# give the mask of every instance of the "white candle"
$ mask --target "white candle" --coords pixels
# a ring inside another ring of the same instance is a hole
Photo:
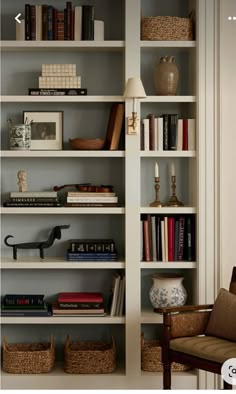
[[[171,176],[175,176],[175,166],[173,162],[171,164]]]
[[[159,163],[155,162],[155,177],[159,177],[159,169],[158,164]]]

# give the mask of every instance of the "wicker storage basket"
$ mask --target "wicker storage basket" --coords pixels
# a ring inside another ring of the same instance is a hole
[[[141,39],[144,40],[193,40],[193,22],[191,18],[184,18],[168,16],[157,16],[153,17],[143,17],[141,23]]]
[[[65,351],[64,368],[65,372],[73,374],[96,374],[111,373],[115,370],[116,364],[116,359],[115,361],[116,354],[114,340],[112,336],[112,342],[111,344],[103,342],[88,341],[82,342],[70,342],[70,338],[71,337],[67,336],[65,347]]]
[[[37,374],[50,372],[53,368],[55,363],[55,350],[52,336],[50,342],[51,343],[43,343],[21,344],[7,344],[5,336],[3,339],[3,370],[8,373],[15,374]]]
[[[144,340],[144,336],[142,334],[141,341],[141,368],[143,371],[154,372],[162,372],[163,370],[163,365],[161,361],[161,349],[160,342],[157,340],[146,341]],[[172,371],[181,372],[189,370],[190,368],[189,366],[180,364],[175,362],[173,362],[171,367]]]

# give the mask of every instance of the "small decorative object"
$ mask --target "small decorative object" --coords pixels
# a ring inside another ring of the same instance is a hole
[[[184,204],[178,200],[177,196],[176,195],[176,181],[175,168],[174,163],[171,163],[171,178],[172,186],[171,184],[172,191],[172,195],[169,200],[165,205],[165,206],[176,207],[183,206]]]
[[[179,79],[179,73],[178,68],[174,62],[174,56],[165,56],[160,58],[160,61],[155,68],[154,73],[154,82],[156,90],[156,94],[159,95],[175,95],[177,90]]]
[[[12,120],[8,119],[9,131],[9,149],[12,150],[29,150],[31,147],[31,124],[28,123],[26,119],[24,124],[14,124]]]
[[[149,294],[151,303],[154,308],[158,308],[172,306],[181,306],[185,304],[187,298],[187,294],[185,289],[182,283],[183,277],[179,275],[175,274],[170,274],[164,273],[166,274],[156,274],[152,276],[153,281],[153,285],[150,290]]]
[[[17,183],[19,186],[19,192],[26,192],[28,191],[27,182],[27,175],[26,171],[22,170],[19,170],[17,174],[18,179],[18,183]]]
[[[83,150],[99,150],[103,149],[105,144],[105,140],[103,139],[86,139],[76,138],[74,139],[69,139],[69,142],[72,149]]]
[[[48,112],[39,111],[35,112],[29,111],[24,111],[23,115],[24,119],[29,119],[31,123],[31,150],[61,150],[63,145],[63,111],[52,112],[48,111]]]
[[[73,374],[94,374],[111,373],[115,370],[116,366],[116,352],[115,345],[113,337],[111,343],[100,342],[96,341],[71,342],[69,336],[67,336],[64,353],[65,353],[64,362],[64,368],[65,372]]]
[[[191,13],[189,18],[185,18],[173,16],[156,16],[142,17],[141,24],[141,39],[144,40],[158,40],[156,41],[167,40],[171,41],[178,40],[193,40],[193,22],[194,12]]]
[[[13,238],[13,235],[9,235],[5,237],[4,241],[6,245],[13,248],[13,259],[17,261],[17,249],[39,249],[40,253],[40,258],[44,260],[44,249],[49,247],[53,245],[55,239],[61,239],[61,231],[62,229],[66,229],[70,227],[70,225],[60,225],[62,226],[57,226],[53,228],[49,236],[49,237],[46,241],[38,242],[21,243],[17,244],[10,244],[6,241],[10,238]]]
[[[152,206],[150,207],[161,207],[162,205],[162,204],[159,199],[159,188],[160,190],[159,181],[160,181],[159,174],[159,168],[157,162],[155,164],[155,176],[154,178],[155,182],[154,189],[155,187],[155,192],[156,196],[154,201],[148,205]]]
[[[3,370],[8,373],[15,374],[34,374],[45,373],[49,372],[54,368],[55,362],[55,349],[53,340],[52,336],[49,343],[16,343],[8,344],[5,337],[3,339]]]

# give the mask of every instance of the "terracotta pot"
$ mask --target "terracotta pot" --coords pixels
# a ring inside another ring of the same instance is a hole
[[[187,297],[187,293],[182,283],[183,279],[180,275],[174,274],[156,274],[152,276],[152,278],[154,283],[150,290],[149,294],[151,303],[154,308],[164,307],[171,306],[181,306],[185,304]]]
[[[179,73],[178,68],[174,62],[174,57],[172,56],[165,56],[160,58],[160,61],[155,68],[154,75],[154,82],[157,96],[158,95],[175,95],[177,90],[179,79]]]

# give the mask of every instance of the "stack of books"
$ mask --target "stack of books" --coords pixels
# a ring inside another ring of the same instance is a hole
[[[57,192],[53,191],[46,191],[44,192],[10,192],[10,195],[8,200],[2,204],[6,207],[60,207],[61,205],[57,195]]]
[[[119,206],[118,202],[118,198],[114,192],[76,192],[70,191],[72,192],[67,192],[67,197],[65,206],[70,207],[115,207]]]
[[[121,316],[124,314],[125,304],[125,277],[123,274],[115,273],[114,277],[113,278],[113,283],[111,291],[110,312],[110,316]]]
[[[47,305],[44,299],[44,295],[40,294],[6,294],[3,298],[1,308],[1,316],[27,316],[40,317],[51,316],[51,309],[49,305]]]
[[[105,313],[103,299],[103,294],[98,292],[65,292],[59,294],[57,302],[52,305],[52,310],[53,316],[105,316]]]
[[[109,261],[117,261],[118,257],[115,246],[115,243],[113,239],[73,239],[69,241],[69,248],[66,256],[68,261],[104,261],[102,262]]]

